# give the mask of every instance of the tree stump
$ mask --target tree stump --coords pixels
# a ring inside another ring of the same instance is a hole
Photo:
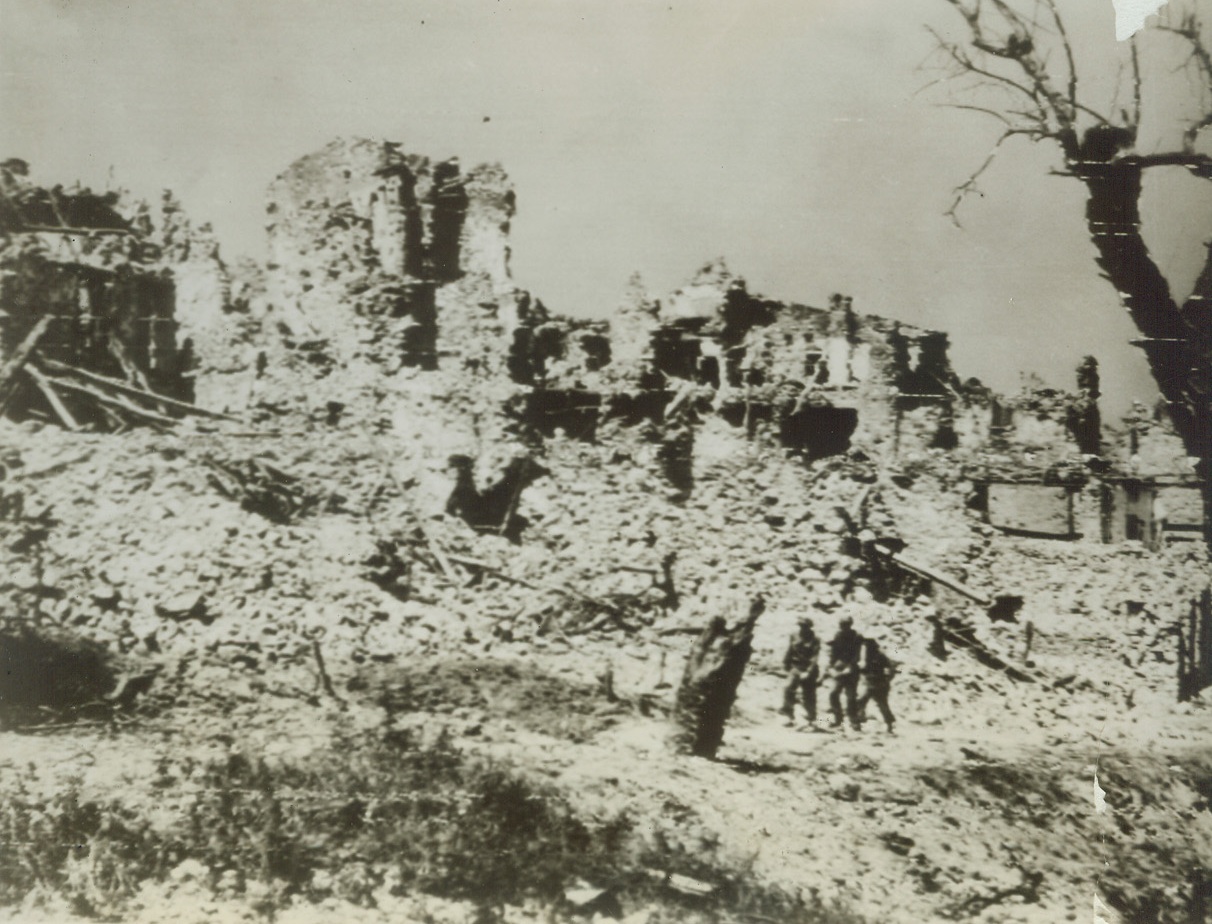
[[[673,735],[674,746],[680,752],[713,759],[723,739],[724,729],[737,695],[737,690],[752,652],[753,631],[757,620],[765,608],[764,598],[759,595],[752,601],[747,618],[730,628],[723,617],[716,616],[697,639],[690,653],[676,697],[673,717],[676,726]]]

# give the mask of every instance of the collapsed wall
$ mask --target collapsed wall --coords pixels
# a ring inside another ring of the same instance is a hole
[[[508,399],[524,393],[521,413],[541,435],[559,429],[590,439],[611,419],[672,426],[707,409],[753,437],[766,432],[787,449],[812,459],[845,452],[853,443],[880,454],[956,446],[956,405],[985,400],[980,390],[965,392],[947,360],[947,335],[855,312],[849,300],[837,295],[827,309],[782,304],[753,295],[720,261],[708,265],[686,286],[660,302],[637,290],[611,322],[578,321],[554,315],[537,299],[513,285],[509,273],[509,226],[515,206],[512,188],[499,166],[483,166],[464,172],[456,160],[437,161],[404,152],[398,143],[341,139],[297,161],[271,184],[268,201],[270,255],[268,295],[297,341],[320,342],[336,364],[374,353],[390,368],[459,369],[476,376],[501,379]]]
[[[1,390],[10,414],[48,417],[74,427],[78,420],[104,427],[113,423],[113,413],[83,399],[91,386],[75,380],[55,383],[47,376],[64,370],[126,383],[175,399],[192,401],[193,353],[188,335],[183,336],[178,323],[180,294],[172,268],[144,206],[128,217],[119,193],[96,194],[86,189],[45,188],[30,181],[26,163],[12,158],[0,166],[0,356],[12,362]]]
[[[353,316],[370,321],[390,321],[380,327],[405,366],[435,370],[438,360],[437,289],[470,274],[500,285],[508,279],[508,246],[505,238],[513,208],[513,194],[500,168],[483,167],[464,173],[457,159],[438,161],[404,153],[398,144],[360,139],[339,140],[295,162],[270,185],[267,204],[270,280],[268,298],[282,309],[297,336],[324,338],[339,357],[355,352]]]

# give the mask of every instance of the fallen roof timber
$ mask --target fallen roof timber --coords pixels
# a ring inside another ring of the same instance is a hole
[[[231,421],[238,421],[233,416],[169,398],[154,392],[134,386],[116,379],[56,361],[38,357],[38,363],[50,371],[77,376],[87,381],[113,390],[129,396],[146,399],[187,414]]]
[[[18,346],[9,360],[0,367],[0,415],[3,413],[14,392],[13,384],[16,380],[18,374],[28,361],[41,340],[48,330],[52,320],[50,315],[42,315]]]
[[[66,429],[74,431],[79,429],[79,424],[63,402],[50,380],[34,365],[30,363],[24,367],[24,372],[30,376],[38,390],[43,394],[52,410]]]
[[[135,405],[121,395],[108,394],[100,388],[73,381],[67,378],[42,375],[45,381],[56,388],[64,389],[88,396],[102,405],[149,423],[170,427],[176,425],[176,419]]]

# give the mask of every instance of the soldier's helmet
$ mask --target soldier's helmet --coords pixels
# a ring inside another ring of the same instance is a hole
[[[853,618],[848,616],[841,618],[839,625],[840,628],[851,628],[853,625]]]
[[[810,629],[814,628],[814,624],[812,619],[807,617],[803,617],[798,620],[798,624],[801,629],[807,628]]]

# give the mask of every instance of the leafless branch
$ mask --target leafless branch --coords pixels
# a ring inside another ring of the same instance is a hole
[[[1013,128],[1014,126],[1006,114],[990,108],[967,104],[945,104],[942,108],[948,108],[978,112],[989,115],[997,119],[1007,126]]]
[[[1026,96],[1039,107],[1040,115],[1044,116],[1044,111],[1040,103],[1038,94],[1029,87],[1010,78],[979,66],[956,44],[945,41],[934,29],[927,29],[937,40],[940,50],[944,51],[961,69],[961,74],[966,73],[981,76],[997,83],[1006,85],[1020,92]]]
[[[1202,74],[1209,83],[1209,87],[1212,88],[1212,52],[1204,42],[1202,36],[1202,25],[1195,15],[1191,14],[1184,17],[1178,26],[1163,24],[1157,26],[1158,30],[1180,36],[1191,45],[1191,54]]]
[[[1135,34],[1130,41],[1132,68],[1133,66],[1133,111],[1131,127],[1135,130],[1139,128],[1141,116],[1142,82],[1137,41]]]
[[[991,165],[995,159],[1002,145],[1011,138],[1020,135],[1034,136],[1038,134],[1034,129],[1008,128],[998,139],[983,162],[968,178],[965,182],[956,187],[953,191],[955,197],[951,205],[945,213],[951,220],[956,227],[962,227],[958,219],[958,208],[970,193],[978,191],[977,182],[980,177]]]
[[[1200,132],[1207,128],[1212,127],[1212,110],[1205,114],[1205,115],[1191,123],[1184,133],[1184,149],[1188,151],[1193,151]]]
[[[987,0],[1008,27],[1009,35],[997,37],[990,33],[995,24],[988,22],[992,14],[986,15],[979,0],[974,0],[971,6],[962,0],[945,0],[956,9],[968,24],[972,47],[989,56],[1014,63],[1027,79],[1026,90],[1021,83],[997,75],[1001,79],[1021,88],[1055,121],[1057,128],[1055,136],[1065,144],[1068,153],[1075,147],[1077,110],[1054,85],[1045,60],[1034,41],[1031,25],[1004,0]],[[1065,142],[1067,136],[1075,140]]]
[[[1193,151],[1199,133],[1212,125],[1212,51],[1204,41],[1202,35],[1202,26],[1195,14],[1186,14],[1177,26],[1164,24],[1156,27],[1161,31],[1176,35],[1184,39],[1191,47],[1190,55],[1183,66],[1188,66],[1193,62],[1204,86],[1209,92],[1208,109],[1199,117],[1193,120],[1184,133],[1184,151]]]

